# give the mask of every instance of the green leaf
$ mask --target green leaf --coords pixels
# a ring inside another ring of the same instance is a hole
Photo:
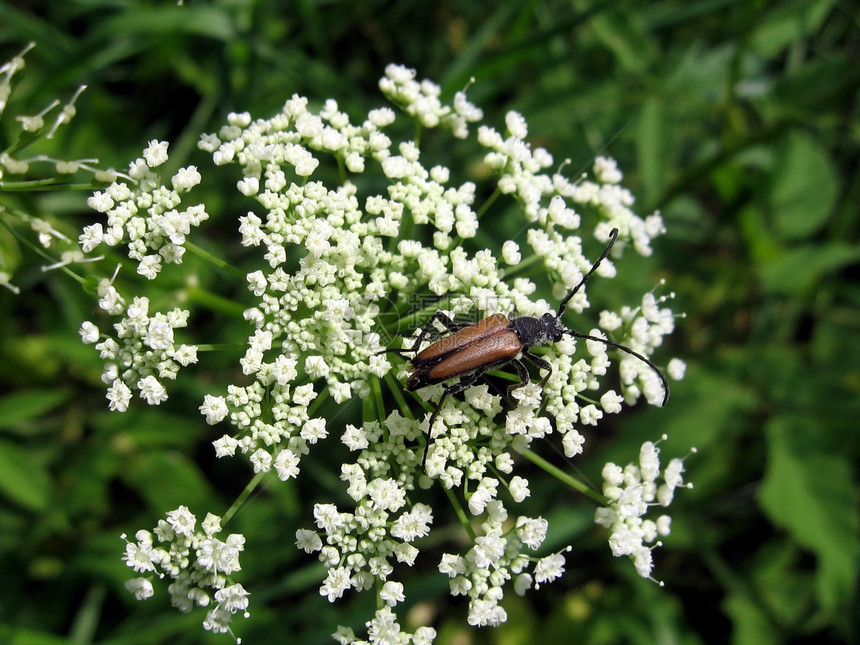
[[[733,625],[733,634],[732,641],[733,645],[775,645],[781,642],[781,639],[760,609],[744,595],[732,593],[728,595],[723,605],[725,613],[731,617]]]
[[[61,404],[71,399],[71,391],[60,388],[49,390],[31,390],[15,392],[0,398],[0,428],[11,428],[25,421],[29,421],[42,415]],[[33,428],[27,428],[31,433]]]
[[[643,28],[643,22],[639,15],[621,10],[612,10],[601,13],[594,18],[591,25],[598,40],[610,51],[614,54],[621,68],[628,72],[635,73],[641,73],[655,56],[657,49],[654,41],[650,34]]]
[[[609,461],[623,464],[629,462],[632,455],[636,455],[643,440],[657,440],[662,432],[670,436],[665,445],[667,455],[676,456],[685,454],[692,446],[698,448],[700,454],[687,463],[696,485],[689,495],[712,495],[724,485],[726,460],[735,458],[733,445],[742,429],[737,420],[746,417],[756,406],[756,392],[741,384],[738,378],[732,376],[732,371],[738,369],[725,362],[715,367],[690,362],[683,382],[670,384],[673,389],[669,404],[664,408],[644,409],[639,413],[624,419],[624,430],[601,454],[600,464]]]
[[[774,170],[769,199],[775,230],[785,240],[795,240],[805,238],[816,232],[828,219],[835,203],[838,184],[837,174],[827,152],[807,135],[794,132],[787,136],[779,152],[779,162]]]
[[[773,418],[767,425],[768,447],[767,468],[759,496],[761,507],[774,524],[788,531],[800,544],[814,552],[819,564],[816,580],[816,592],[823,607],[834,610],[849,597],[857,575],[858,551],[857,533],[860,522],[855,502],[856,487],[851,480],[851,465],[846,455],[825,451],[816,435],[816,422],[812,419],[786,415]]]
[[[31,454],[16,444],[0,440],[0,493],[14,502],[32,511],[43,511],[47,505],[49,496],[49,479],[47,475]]]
[[[217,40],[228,41],[235,36],[236,27],[227,13],[221,10],[204,7],[161,7],[155,8],[137,8],[115,13],[100,25],[108,32],[113,31],[126,34],[137,34],[180,35],[189,34],[203,36]]]
[[[796,624],[799,616],[803,615],[810,603],[811,589],[811,575],[797,565],[802,556],[797,546],[785,540],[778,540],[762,546],[746,563],[743,574],[739,575],[728,567],[726,562],[712,557],[710,563],[724,581],[729,592],[724,602],[725,613],[733,619],[732,642],[736,645],[764,645],[784,642],[785,626]]]
[[[762,262],[761,277],[763,285],[768,291],[791,296],[803,295],[813,288],[827,274],[856,261],[860,256],[860,246],[841,243],[808,244],[782,252],[771,259]]]
[[[822,59],[805,59],[802,65],[792,70],[790,74],[775,78],[770,98],[768,111],[772,113],[772,118],[777,118],[794,120],[807,119],[813,114],[824,120],[837,114],[844,96],[853,94],[860,72],[845,52],[834,51],[832,55]],[[827,106],[827,110],[822,113],[822,106]]]
[[[183,503],[193,510],[206,507],[207,502],[212,499],[211,492],[206,480],[197,466],[177,451],[141,455],[124,473],[125,482],[147,499],[151,508],[159,513],[176,508]]]
[[[76,642],[65,637],[34,629],[21,627],[20,626],[12,631],[11,638],[7,645],[71,645]]]
[[[667,135],[665,125],[666,116],[664,103],[658,96],[645,101],[640,118],[640,123],[637,135],[639,168],[641,173],[645,192],[644,198],[646,202],[653,199],[656,195],[660,194],[665,184],[669,164],[667,150]]]
[[[815,33],[826,18],[835,4],[835,0],[794,0],[790,2],[786,2],[765,14],[765,20],[759,25],[751,42],[753,48],[764,57],[776,56],[780,51],[802,39]]]
[[[20,264],[22,255],[20,245],[18,241],[10,231],[4,226],[0,224],[0,270],[4,270],[8,272],[13,272]],[[9,217],[7,215],[0,210],[0,217]]]

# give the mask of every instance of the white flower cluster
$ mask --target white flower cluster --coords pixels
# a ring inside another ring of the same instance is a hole
[[[332,504],[315,504],[314,511],[316,525],[326,536],[325,547],[316,531],[300,528],[295,535],[298,548],[310,553],[320,550],[320,558],[327,567],[327,576],[319,592],[331,602],[339,598],[349,589],[360,591],[372,589],[378,580],[382,588],[380,598],[391,607],[404,600],[402,584],[388,579],[394,569],[392,560],[412,566],[419,550],[410,543],[426,535],[432,522],[432,513],[429,506],[419,503],[404,510],[406,500],[403,488],[393,479],[378,478],[366,483],[365,497],[357,503],[355,513],[341,512]]]
[[[417,120],[423,126],[429,128],[440,126],[450,129],[454,136],[462,139],[468,137],[468,123],[479,121],[483,118],[483,111],[468,101],[464,91],[456,92],[452,106],[445,105],[440,101],[441,89],[439,85],[427,79],[420,82],[415,80],[416,70],[399,65],[391,64],[386,67],[385,75],[379,82],[380,89],[387,98]]]
[[[221,518],[209,513],[198,529],[197,518],[184,505],[167,514],[167,520],[160,520],[153,531],[141,530],[136,533],[134,542],[126,540],[125,563],[139,573],[153,573],[161,577],[168,576],[173,580],[168,588],[173,605],[186,614],[196,607],[210,607],[214,598],[215,604],[208,611],[203,624],[205,629],[218,633],[231,632],[230,623],[237,611],[248,617],[248,593],[240,584],[231,582],[230,575],[240,570],[239,555],[244,549],[245,538],[240,534],[230,534],[222,541],[216,536],[221,530]],[[154,595],[153,585],[148,577],[138,577],[127,581],[126,586],[140,601]]]
[[[595,522],[609,530],[609,543],[613,554],[617,557],[627,556],[631,558],[638,573],[643,577],[650,577],[653,565],[652,549],[662,544],[656,541],[659,536],[665,537],[670,534],[671,518],[667,515],[661,515],[655,520],[643,518],[651,506],[658,505],[668,507],[672,501],[675,489],[684,485],[683,478],[684,467],[682,458],[672,459],[661,474],[659,456],[660,450],[654,442],[646,442],[641,446],[638,466],[632,462],[623,468],[613,463],[607,463],[601,472],[604,479],[603,492],[609,504],[596,510]]]
[[[275,118],[254,120],[247,114],[232,114],[220,132],[202,137],[200,147],[212,153],[216,165],[235,161],[243,168],[238,190],[255,198],[265,211],[239,217],[243,246],[263,248],[268,268],[247,275],[248,289],[258,301],[244,313],[253,328],[241,367],[254,383],[230,386],[226,396],[208,395],[200,409],[210,424],[226,419],[242,433],[238,439],[226,434],[214,444],[218,455],[246,454],[257,472],[275,471],[281,480],[298,476],[301,457],[327,434],[326,421],[309,412],[320,379],[336,403],[370,395],[372,384],[392,367],[383,353],[382,316],[429,292],[450,298],[451,313],[482,315],[499,307],[528,316],[552,311],[550,303],[530,299],[537,286],[524,277],[508,282],[491,251],[466,252],[457,240],[474,237],[477,227],[474,183],[450,186],[450,171],[443,167],[424,168],[415,141],[394,142],[383,130],[395,120],[388,108],[371,110],[361,125],[353,125],[332,99],[312,113],[307,99],[294,95]],[[390,607],[403,600],[401,584],[390,579],[394,562],[412,564],[418,552],[411,542],[429,531],[431,509],[405,501],[421,475],[420,433],[430,431],[434,437],[425,472],[448,488],[469,487],[468,506],[473,515],[486,517],[483,535],[475,543],[452,567],[452,590],[470,596],[470,619],[475,624],[496,624],[504,618],[498,603],[503,582],[513,578],[519,591],[561,575],[562,555],[545,557],[530,574],[522,547],[537,548],[541,540],[521,537],[523,531],[535,533],[543,520],[523,518],[514,533],[502,530],[507,513],[497,494],[503,489],[518,503],[529,495],[528,481],[514,474],[510,450],[521,451],[555,430],[541,406],[553,415],[567,455],[579,454],[584,440],[575,425],[595,425],[604,413],[616,413],[644,394],[650,402],[662,400],[662,389],[651,369],[622,358],[622,393],[603,391],[596,403],[583,398],[585,390],[598,390],[610,364],[607,346],[586,341],[587,357],[574,358],[578,344],[568,336],[545,354],[554,369],[544,391],[535,383],[515,391],[517,405],[498,423],[504,400],[482,383],[467,389],[464,402],[449,396],[432,429],[425,422],[380,410],[385,419],[348,427],[342,439],[358,457],[341,472],[356,506],[349,512],[324,503],[315,507],[317,529],[297,532],[298,547],[318,554],[329,570],[320,592],[333,602],[347,590],[379,588],[382,601]],[[621,178],[611,159],[599,158],[595,164],[596,183],[542,173],[553,163],[548,151],[529,147],[524,117],[512,112],[506,117],[507,137],[481,125],[477,141],[489,149],[484,160],[499,174],[499,188],[522,201],[530,249],[544,263],[562,294],[580,281],[593,262],[584,253],[582,239],[569,233],[582,225],[580,211],[596,221],[595,238],[605,243],[613,226],[642,253],[650,252],[647,242],[664,229],[659,214],[642,219],[631,210],[632,196],[616,184]],[[462,96],[453,108],[442,105],[435,84],[414,81],[414,71],[390,65],[380,85],[386,94],[424,127],[456,124],[455,134],[466,136],[465,123],[481,116]],[[648,295],[641,307],[603,316],[605,330],[647,356],[672,329],[673,314]],[[366,174],[375,169],[387,180],[386,194],[362,195],[348,179],[333,188],[309,178],[333,158],[341,172]],[[501,254],[507,265],[523,260],[519,244],[507,241]],[[439,400],[443,386],[432,386],[418,392],[424,399]],[[418,226],[432,242],[432,247],[404,234]],[[584,289],[569,305],[579,312],[589,307]],[[598,273],[611,278],[615,267],[607,259]],[[285,270],[298,259],[297,270]]]
[[[390,607],[385,606],[375,612],[374,618],[365,623],[368,630],[368,640],[358,639],[351,628],[340,626],[332,636],[341,645],[431,645],[436,636],[436,630],[430,627],[419,627],[413,634],[403,631],[397,620],[397,616]]]
[[[113,181],[104,191],[97,191],[88,200],[88,206],[107,217],[106,226],[98,222],[84,228],[79,240],[82,250],[87,253],[103,243],[108,246],[128,244],[128,257],[138,262],[137,273],[151,280],[157,276],[165,263],[181,264],[185,249],[185,241],[192,228],[209,218],[201,203],[179,210],[183,194],[201,182],[201,176],[194,165],[179,169],[172,177],[170,188],[162,184],[156,169],[167,161],[168,143],[152,140],[141,156],[130,164],[128,174],[131,183]]]
[[[438,568],[440,572],[449,576],[451,595],[465,595],[469,597],[468,623],[474,626],[496,626],[506,621],[507,613],[499,603],[504,598],[504,585],[512,578],[516,594],[523,595],[531,588],[536,588],[561,576],[564,571],[564,557],[560,552],[538,559],[523,552],[523,546],[535,552],[545,540],[548,523],[544,518],[517,517],[514,529],[507,526],[508,514],[501,501],[495,500],[487,505],[486,519],[481,525],[482,534],[474,538],[474,544],[464,555],[444,554]]]
[[[379,582],[381,600],[391,608],[404,599],[402,583],[389,579],[397,562],[412,566],[419,551],[412,543],[428,534],[433,520],[432,509],[424,503],[411,503],[408,498],[418,476],[415,467],[418,456],[405,442],[414,442],[418,433],[417,423],[392,412],[386,421],[386,433],[379,422],[367,422],[360,428],[348,425],[341,440],[352,450],[361,452],[355,463],[342,465],[340,478],[348,484],[347,492],[355,503],[355,512],[340,511],[332,504],[315,504],[314,513],[317,528],[324,535],[325,545],[317,531],[302,528],[296,532],[296,545],[307,553],[320,552],[319,558],[327,566],[327,577],[319,592],[333,602],[349,589],[359,591],[369,589]]]
[[[110,410],[123,412],[127,411],[134,389],[148,405],[158,405],[169,397],[162,381],[175,379],[180,368],[197,362],[197,346],[176,343],[174,331],[187,325],[189,311],[176,308],[166,313],[149,314],[150,303],[147,297],[135,296],[129,305],[108,279],[99,284],[99,307],[112,316],[124,316],[119,322],[114,323],[115,336],[107,336],[102,341],[99,328],[89,320],[82,323],[80,333],[84,344],[94,344],[105,364],[101,380],[108,386],[107,395]]]
[[[675,322],[675,314],[667,307],[660,306],[675,295],[657,297],[649,292],[643,296],[641,305],[636,308],[623,306],[618,315],[608,311],[600,312],[600,327],[608,333],[620,332],[620,342],[642,354],[649,355],[662,344],[663,338],[674,332]],[[664,396],[663,385],[655,372],[642,361],[630,355],[620,357],[619,369],[624,390],[625,400],[629,403],[635,402],[641,393],[652,406],[660,404]],[[683,362],[678,359],[673,359],[672,369],[668,369],[669,377],[675,379],[678,375],[683,376]]]
[[[437,510],[413,499],[418,489],[440,481],[453,504],[463,504],[479,520],[480,534],[468,522],[465,508],[457,511],[472,539],[462,554],[445,554],[438,568],[450,577],[451,592],[470,597],[469,621],[476,625],[495,625],[506,619],[499,602],[508,581],[518,593],[559,577],[564,569],[563,553],[537,557],[547,529],[546,520],[509,513],[508,507],[529,497],[529,481],[514,473],[513,453],[526,451],[533,441],[559,432],[566,455],[582,453],[583,437],[578,429],[643,398],[652,403],[662,401],[662,383],[645,363],[596,341],[563,340],[540,351],[553,370],[543,389],[535,382],[514,390],[514,408],[482,381],[464,390],[462,399],[449,395],[429,429],[430,412],[415,416],[398,391],[399,412],[387,410],[379,379],[391,382],[392,364],[385,352],[402,316],[419,322],[433,313],[423,298],[443,299],[447,314],[483,317],[490,313],[537,316],[556,309],[548,301],[532,299],[538,285],[525,277],[507,278],[505,265],[543,264],[558,299],[570,290],[592,265],[583,236],[605,244],[613,227],[620,231],[613,258],[619,259],[627,242],[639,253],[650,253],[650,240],[664,230],[659,214],[642,219],[631,210],[633,197],[617,184],[622,176],[611,159],[596,159],[593,182],[545,172],[554,163],[548,151],[528,145],[526,119],[513,111],[506,116],[506,135],[481,125],[476,140],[487,149],[484,160],[498,175],[498,193],[512,195],[521,204],[527,249],[508,239],[497,254],[488,249],[469,252],[461,243],[477,234],[476,195],[487,193],[470,182],[456,183],[445,166],[425,167],[416,140],[395,141],[388,133],[396,118],[391,108],[374,108],[358,126],[330,99],[314,111],[306,98],[294,95],[271,120],[234,113],[217,133],[203,136],[198,147],[211,153],[215,164],[237,163],[242,172],[236,188],[259,205],[238,220],[242,245],[260,248],[264,266],[246,275],[251,304],[243,314],[250,326],[246,352],[239,362],[244,378],[221,394],[207,394],[200,409],[209,425],[227,421],[235,430],[214,442],[217,456],[245,455],[257,473],[274,472],[283,480],[299,476],[301,459],[330,433],[330,424],[317,405],[327,396],[337,405],[356,397],[364,399],[365,419],[360,426],[348,425],[341,438],[356,458],[340,470],[354,508],[318,503],[313,510],[317,528],[298,530],[295,543],[308,553],[317,553],[328,571],[319,593],[334,602],[348,590],[376,590],[380,609],[366,627],[372,643],[429,643],[436,635],[429,627],[411,634],[401,631],[393,609],[404,601],[403,585],[394,578],[396,565],[411,566],[420,552],[415,542],[429,533]],[[467,124],[481,118],[481,112],[458,93],[452,106],[443,105],[436,84],[416,81],[414,70],[389,65],[380,88],[422,128],[446,126],[457,136],[469,136]],[[606,335],[648,357],[672,330],[674,318],[662,299],[647,293],[640,307],[602,313],[592,336]],[[168,348],[166,330],[134,327],[139,346]],[[620,394],[604,386],[612,356],[620,358]],[[416,391],[431,411],[443,394],[444,384]],[[579,313],[590,307],[584,287],[568,305]],[[149,167],[158,165],[163,149],[153,144],[145,156]],[[109,192],[94,199],[99,210],[115,208]],[[606,279],[615,275],[613,262],[606,258],[597,272]],[[343,643],[361,643],[344,627],[334,637]],[[422,471],[424,436],[434,438]],[[683,363],[672,362],[669,376],[683,377]],[[399,381],[405,380],[408,362],[397,359]],[[98,331],[86,326],[81,333],[94,343]],[[175,245],[169,236],[153,233],[152,239]]]
[[[249,290],[259,301],[244,314],[254,329],[241,364],[244,373],[257,379],[251,386],[230,386],[227,397],[209,395],[200,410],[211,424],[228,417],[237,428],[250,430],[238,441],[226,435],[215,444],[220,455],[233,454],[237,448],[251,457],[256,470],[278,469],[279,475],[296,474],[298,457],[307,452],[307,445],[324,436],[325,420],[310,418],[306,407],[316,395],[310,381],[325,379],[329,393],[337,403],[368,394],[371,380],[385,375],[391,367],[380,334],[379,317],[391,294],[400,292],[403,302],[412,293],[429,289],[441,294],[464,285],[449,268],[449,258],[412,240],[403,240],[395,251],[387,241],[399,237],[404,216],[416,224],[433,226],[435,243],[446,250],[453,245],[453,236],[474,237],[478,219],[470,206],[474,199],[474,184],[448,188],[448,170],[437,166],[428,172],[420,163],[417,145],[404,141],[394,154],[392,140],[381,130],[395,119],[390,108],[371,109],[365,122],[355,127],[330,99],[319,113],[309,112],[307,98],[293,96],[274,119],[251,121],[248,114],[234,114],[217,135],[204,135],[200,147],[213,153],[216,165],[236,160],[244,169],[239,191],[254,196],[267,212],[263,218],[252,212],[240,218],[239,228],[244,246],[263,246],[270,271],[256,270],[247,276]],[[390,183],[387,196],[369,196],[360,204],[355,186],[348,182],[331,190],[319,181],[296,183],[294,179],[308,177],[318,168],[320,154],[333,157],[350,172],[361,173],[373,162]],[[457,248],[452,251],[453,261],[474,274],[478,267]],[[299,270],[287,274],[283,265],[299,256]],[[258,404],[266,394],[275,403],[271,414]],[[499,281],[494,264],[487,256],[485,271]],[[278,468],[279,460],[289,461],[289,469]],[[399,76],[395,68],[389,68],[390,75]]]
[[[418,423],[393,411],[383,424],[368,421],[360,428],[349,425],[341,438],[350,449],[359,453],[355,463],[342,465],[341,477],[348,485],[347,491],[356,504],[355,512],[339,511],[333,504],[317,504],[313,510],[318,530],[301,529],[296,532],[296,546],[308,553],[318,552],[328,571],[320,592],[332,602],[348,590],[363,591],[379,584],[379,597],[389,608],[405,600],[402,583],[390,579],[395,561],[411,567],[420,551],[411,542],[428,535],[433,518],[431,508],[423,503],[409,503],[409,496],[421,474],[415,470],[421,455],[407,445],[412,443],[420,431]],[[469,623],[477,626],[498,625],[507,618],[499,603],[504,596],[503,585],[513,578],[515,591],[522,595],[526,590],[559,577],[563,573],[564,557],[558,553],[539,559],[522,552],[524,547],[536,552],[545,538],[548,522],[542,518],[517,517],[515,528],[508,527],[508,514],[502,502],[494,497],[500,481],[484,475],[469,497],[469,509],[474,515],[486,517],[480,526],[482,533],[464,555],[444,554],[438,569],[449,576],[452,595],[467,595],[469,599]],[[516,503],[529,495],[527,481],[515,475],[505,485]],[[462,483],[463,471],[455,476],[456,466],[450,466],[440,479],[454,485],[453,480]],[[344,643],[361,643],[349,629],[335,636]],[[498,469],[510,472],[511,458],[507,455],[496,462]],[[380,619],[378,615],[367,625],[372,634]],[[369,642],[414,642],[407,640],[373,640]],[[402,636],[397,622],[388,626]]]

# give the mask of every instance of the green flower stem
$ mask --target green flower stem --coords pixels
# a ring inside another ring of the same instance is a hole
[[[380,415],[376,409],[374,409],[374,401],[372,397],[366,397],[361,399],[362,413],[362,419],[366,421],[367,420],[379,419]]]
[[[396,401],[401,413],[405,418],[414,419],[414,416],[411,411],[410,407],[405,398],[402,390],[403,386],[398,382],[395,379],[389,372],[383,377]]]
[[[316,416],[317,411],[324,402],[328,399],[329,395],[329,389],[327,385],[326,385],[308,406],[308,413],[310,417]]]
[[[247,274],[237,267],[218,257],[186,239],[184,245],[186,249],[202,259],[206,260],[221,269],[245,280]]]
[[[344,161],[343,157],[340,155],[336,155],[335,158],[337,165],[338,169],[338,173],[341,184],[345,184],[348,180],[348,176],[346,167]]]
[[[50,190],[71,190],[80,191],[93,190],[97,185],[93,183],[66,183],[61,181],[56,178],[46,178],[37,180],[5,181],[0,181],[0,190],[10,192],[33,192],[37,189],[42,192]]]
[[[607,505],[607,500],[599,493],[595,491],[583,482],[573,477],[566,472],[553,465],[529,449],[525,449],[521,454],[526,458],[548,473],[554,476],[561,481],[569,486],[591,498],[603,506]]]
[[[189,301],[230,317],[242,317],[246,307],[235,301],[215,294],[208,290],[195,286],[186,288],[187,297]]]
[[[384,584],[381,578],[377,577],[375,580],[376,598],[376,609],[377,611],[381,610],[385,607],[385,603],[382,598],[381,595],[382,588]]]
[[[381,425],[384,419],[385,410],[379,378],[371,380],[371,384],[373,409],[370,409],[370,397],[363,399],[365,403],[365,419],[373,419],[378,420]]]
[[[451,489],[444,487],[443,488],[460,522],[469,535],[471,540],[475,540],[477,536],[465,510]]]
[[[439,309],[442,308],[443,300],[440,300],[408,315],[400,317],[400,326],[409,329],[414,326],[416,321],[421,320],[426,320]]]
[[[233,350],[242,349],[247,346],[242,343],[215,343],[213,344],[200,344],[196,345],[198,352],[211,351]]]
[[[4,219],[0,216],[0,223],[23,245],[27,247],[46,260],[51,264],[56,263],[56,259],[49,255],[39,246],[33,243],[25,237],[19,234],[17,230]],[[58,268],[82,285],[85,285],[86,279],[80,276],[66,266],[63,266]]]
[[[229,509],[222,515],[222,528],[226,525],[245,503],[258,486],[263,479],[268,473],[262,472],[258,472],[252,479],[236,499]]]
[[[524,272],[535,265],[543,263],[543,258],[535,254],[528,256],[521,260],[518,264],[511,267],[504,272],[504,279],[509,280],[516,275]]]
[[[482,217],[492,205],[500,196],[502,194],[500,189],[497,186],[493,193],[489,196],[480,208],[476,213],[477,218],[480,220]]]

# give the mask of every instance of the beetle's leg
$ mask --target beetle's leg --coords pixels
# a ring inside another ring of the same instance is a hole
[[[455,332],[472,323],[458,323],[440,310],[437,310],[432,317],[428,319],[409,351],[412,351],[417,353],[424,339],[429,333],[432,338],[430,332],[434,322],[439,321],[449,332]]]
[[[415,338],[415,341],[410,348],[391,348],[382,350],[377,354],[390,353],[407,354],[417,353],[424,339],[435,340],[444,334],[435,333],[432,329],[433,322],[438,320],[449,332],[455,332],[474,323],[455,321],[438,309],[433,316],[427,321],[417,336],[411,334],[398,332],[396,335],[406,338]]]
[[[520,382],[508,385],[507,392],[508,397],[511,398],[513,390],[523,387],[530,383],[530,376],[527,368],[521,360],[513,359],[511,362],[515,367],[520,378]],[[523,352],[523,356],[528,353]]]
[[[456,394],[463,391],[476,382],[484,372],[479,370],[471,374],[462,377],[460,381],[445,388],[442,395],[437,403],[436,407],[431,416],[428,424],[427,439],[422,459],[421,471],[425,471],[425,465],[430,445],[433,440],[433,427],[446,398],[450,395]]]
[[[552,365],[545,359],[532,353],[527,350],[523,350],[522,355],[527,358],[541,369],[547,372],[538,385],[544,387],[552,373]]]
[[[437,403],[436,407],[431,416],[428,425],[427,436],[421,464],[421,471],[426,473],[426,461],[431,443],[433,442],[433,427],[444,402],[448,395],[447,387]]]

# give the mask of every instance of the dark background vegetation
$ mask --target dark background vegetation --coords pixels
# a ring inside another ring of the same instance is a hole
[[[213,131],[231,109],[269,117],[294,93],[337,100],[355,118],[384,102],[375,85],[387,62],[400,62],[441,83],[447,96],[476,78],[468,93],[498,128],[507,109],[518,109],[528,118],[532,143],[545,146],[574,173],[599,153],[616,156],[643,214],[660,208],[669,228],[650,259],[633,259],[613,284],[639,294],[664,277],[685,317],[657,361],[680,355],[690,366],[666,409],[637,409],[601,427],[578,466],[594,479],[604,459],[628,461],[643,440],[669,433],[663,455],[677,456],[699,447],[686,466],[695,488],[677,495],[672,534],[656,558],[661,587],[638,578],[628,562],[614,560],[592,524],[593,504],[552,481],[533,478],[532,508],[552,519],[551,548],[574,543],[565,578],[521,599],[510,592],[504,602],[510,618],[501,629],[470,630],[464,600],[445,598],[446,582],[425,562],[407,587],[412,619],[432,621],[443,643],[632,643],[745,644],[858,642],[857,593],[858,542],[857,465],[860,410],[860,285],[858,275],[860,17],[856,3],[830,0],[497,1],[486,2],[193,1],[56,0],[0,3],[0,59],[7,60],[30,40],[36,41],[0,129],[0,148],[14,140],[12,114],[34,112],[86,82],[75,121],[43,150],[68,158],[94,157],[121,169],[153,138],[170,140],[173,163],[206,165],[195,144],[200,131]],[[148,603],[136,603],[124,589],[121,532],[149,526],[181,502],[199,513],[224,511],[250,477],[244,464],[215,462],[209,442],[215,437],[195,410],[215,368],[230,366],[242,350],[181,374],[168,403],[155,410],[136,403],[126,416],[107,413],[95,351],[80,344],[76,328],[94,312],[95,300],[64,275],[41,273],[43,260],[0,230],[0,246],[22,294],[0,293],[0,644],[229,643],[200,629],[201,611],[186,617],[170,609],[162,586]],[[227,527],[249,535],[241,580],[252,592],[252,618],[236,625],[246,643],[323,643],[338,622],[360,628],[373,609],[366,599],[330,604],[316,593],[322,570],[291,546],[296,527],[311,525],[310,503],[343,496],[324,448],[303,469],[309,484],[269,486]],[[52,220],[70,232],[91,220],[84,191],[0,194],[0,202]],[[214,222],[207,232],[214,250],[234,239],[235,196],[202,186]],[[235,342],[246,333],[211,304],[198,329]],[[219,277],[201,266],[203,286]],[[546,455],[571,469],[548,448]]]

